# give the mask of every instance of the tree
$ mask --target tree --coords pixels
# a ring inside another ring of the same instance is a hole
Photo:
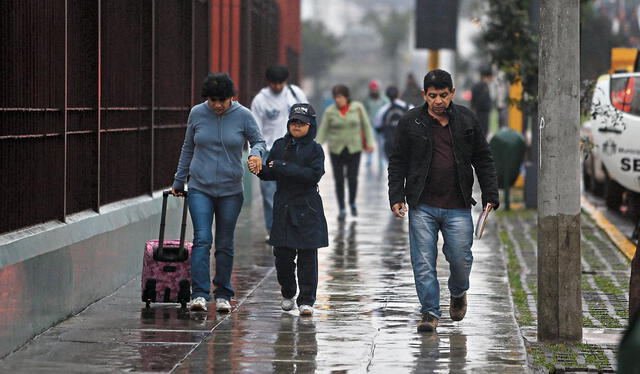
[[[488,0],[489,8],[487,15],[488,20],[482,34],[481,44],[488,54],[492,63],[507,73],[507,77],[511,83],[522,82],[524,86],[525,98],[522,103],[517,103],[523,110],[534,113],[537,103],[538,37],[531,24],[531,11],[538,11],[532,8],[532,0]],[[609,66],[610,60],[610,51],[612,47],[621,44],[622,40],[612,34],[610,22],[605,16],[596,14],[593,8],[593,0],[580,0],[581,12],[581,80],[594,79],[600,74],[605,73]]]
[[[391,63],[391,75],[390,73],[391,82],[398,83],[396,81],[398,69],[398,57],[397,55],[399,47],[406,43],[409,33],[409,26],[412,19],[412,13],[408,12],[399,12],[393,9],[383,19],[378,12],[370,11],[366,14],[362,21],[364,25],[372,28],[377,32],[381,39],[382,43],[381,47],[382,53]]]
[[[326,28],[324,23],[308,20],[302,22],[302,62],[304,74],[314,79],[314,96],[317,98],[321,89],[318,83],[318,78],[324,76],[334,62],[341,57],[342,53],[340,49],[340,40]]]
[[[538,57],[538,35],[533,32],[530,22],[530,11],[531,5],[530,0],[488,0],[489,7],[486,24],[483,28],[482,43],[489,56],[492,63],[505,73],[510,83],[522,82],[525,95],[523,100],[516,104],[530,114],[535,108],[537,101]]]

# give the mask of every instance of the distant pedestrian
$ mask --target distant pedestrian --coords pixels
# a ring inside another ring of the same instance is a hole
[[[450,73],[442,70],[433,70],[424,77],[424,94],[425,104],[409,111],[399,122],[389,163],[388,173],[389,197],[391,208],[396,216],[404,217],[409,204],[409,233],[411,258],[417,293],[421,306],[422,319],[417,326],[418,331],[434,331],[441,317],[440,302],[440,290],[436,270],[438,231],[442,233],[444,240],[443,251],[451,269],[448,284],[451,298],[449,313],[452,320],[459,321],[464,318],[467,307],[466,291],[469,287],[469,279],[473,258],[471,250],[473,239],[473,226],[470,209],[475,202],[471,195],[475,172],[481,187],[483,208],[490,204],[497,208],[499,203],[496,170],[486,139],[470,109],[452,103],[455,93]]]
[[[410,109],[414,107],[398,98],[399,94],[399,89],[395,86],[388,86],[385,93],[389,100],[389,103],[383,106],[378,112],[374,119],[374,128],[382,140],[378,142],[378,147],[384,149],[385,158],[388,159],[392,148],[394,135],[399,121],[406,113]]]
[[[495,103],[496,109],[498,113],[498,124],[499,128],[508,127],[508,111],[509,89],[509,84],[506,79],[506,75],[503,71],[499,71],[494,81],[495,87],[495,94],[496,92]]]
[[[381,95],[379,83],[375,80],[371,80],[369,83],[369,93],[363,102],[368,114],[369,118],[373,120],[381,107],[388,103],[388,99],[383,95]],[[382,134],[376,134],[376,140],[379,148],[378,159],[380,167],[382,167],[382,161],[384,157],[382,153],[383,139]],[[366,166],[369,167],[372,161],[373,153],[368,153],[366,157]]]
[[[490,92],[489,85],[493,78],[492,73],[490,68],[483,68],[481,71],[481,80],[473,86],[472,91],[471,108],[477,116],[480,126],[486,136],[488,135],[489,129],[489,118],[492,107],[492,102]]]
[[[224,312],[230,311],[230,300],[235,295],[231,283],[234,253],[234,233],[236,224],[243,202],[243,186],[242,179],[244,170],[241,158],[244,144],[248,141],[251,146],[248,159],[252,164],[261,165],[265,144],[252,113],[246,108],[232,99],[235,95],[234,83],[226,73],[211,73],[205,79],[201,95],[206,101],[193,107],[188,118],[186,132],[171,192],[175,195],[182,195],[188,178],[189,193],[187,199],[193,226],[194,236],[191,260],[192,294],[190,306],[191,310],[207,310],[207,302],[211,300],[210,291],[210,251],[212,244],[212,226],[215,216],[215,276],[213,282],[215,287],[216,310]]]
[[[402,94],[401,99],[407,103],[412,105],[415,107],[424,104],[422,92],[415,77],[412,73],[409,73],[407,77],[405,89]]]
[[[272,66],[266,69],[265,75],[267,82],[267,87],[262,88],[252,101],[251,108],[266,143],[267,152],[264,157],[266,159],[275,141],[285,135],[287,131],[286,126],[287,117],[290,109],[294,104],[308,102],[306,95],[298,86],[288,83],[289,71],[286,66]],[[276,185],[275,181],[261,181],[260,185],[263,202],[263,208],[266,230],[270,233],[273,219],[273,202]]]
[[[263,180],[276,181],[277,185],[274,202],[274,218],[269,243],[274,246],[275,264],[282,295],[281,308],[286,311],[292,310],[295,304],[293,299],[299,286],[300,291],[296,301],[301,315],[311,315],[316,298],[316,292],[318,280],[318,269],[317,248],[328,246],[328,234],[322,201],[318,191],[318,183],[324,173],[324,153],[321,145],[314,141],[317,131],[316,113],[310,104],[296,104],[291,108],[287,125],[288,130],[286,135],[275,142],[265,165],[257,175]],[[296,261],[298,283],[296,286]]]
[[[373,130],[367,113],[363,105],[359,102],[351,100],[349,89],[343,85],[335,85],[332,90],[334,101],[324,112],[316,141],[321,144],[328,140],[337,198],[339,207],[339,219],[345,219],[346,213],[344,194],[345,168],[349,191],[349,203],[352,215],[357,216],[356,198],[358,185],[358,176],[361,151],[372,152],[374,148]]]

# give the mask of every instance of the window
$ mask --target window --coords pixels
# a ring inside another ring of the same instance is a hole
[[[610,92],[611,104],[617,109],[623,112],[636,115],[640,115],[640,95],[636,94],[640,89],[640,77],[630,76],[632,77],[619,77],[611,79]]]

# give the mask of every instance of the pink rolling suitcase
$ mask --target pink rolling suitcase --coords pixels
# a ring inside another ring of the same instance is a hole
[[[187,205],[186,198],[187,194],[185,190],[185,200],[183,206],[180,240],[164,240],[164,236],[167,205],[167,200],[171,192],[164,190],[159,239],[146,242],[143,260],[142,279],[142,300],[148,309],[151,302],[176,302],[181,304],[182,308],[186,308],[186,304],[190,299],[190,276],[192,243],[185,240]]]

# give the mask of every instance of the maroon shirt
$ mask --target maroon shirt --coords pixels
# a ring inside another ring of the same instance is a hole
[[[449,125],[443,126],[433,117],[429,116],[429,125],[431,130],[432,150],[432,157],[427,179],[420,201],[420,202],[433,207],[448,209],[468,209],[461,194],[454,158],[452,137],[450,131]]]

